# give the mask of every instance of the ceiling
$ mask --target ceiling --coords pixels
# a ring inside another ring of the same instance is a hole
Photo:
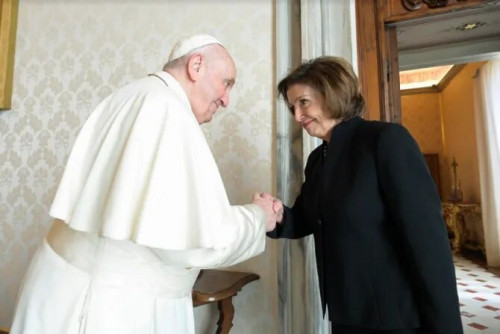
[[[404,70],[450,64],[464,63],[485,60],[500,56],[500,0],[492,3],[486,4],[479,8],[465,10],[438,15],[402,22],[396,23],[398,46],[398,50],[400,70]],[[476,25],[473,29],[464,29],[468,25]]]
[[[404,71],[400,71],[399,77],[400,85],[401,90],[417,89],[425,87],[437,87],[440,83],[450,71],[454,65],[444,65],[446,66],[441,66],[421,69],[417,69]]]

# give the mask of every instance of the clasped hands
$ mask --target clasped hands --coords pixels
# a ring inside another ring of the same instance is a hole
[[[254,193],[253,198],[253,203],[259,206],[263,209],[266,214],[266,231],[269,232],[275,229],[277,223],[281,223],[283,219],[284,209],[282,201],[274,197],[270,194],[266,192],[260,193]]]

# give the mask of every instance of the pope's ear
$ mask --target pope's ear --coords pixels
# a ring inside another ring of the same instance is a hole
[[[200,76],[202,63],[203,58],[201,54],[194,54],[190,56],[190,57],[187,64],[187,73],[191,80],[196,81],[197,81]]]

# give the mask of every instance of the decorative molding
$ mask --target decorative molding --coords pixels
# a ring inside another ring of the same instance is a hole
[[[421,8],[422,6],[422,0],[402,0],[402,3],[405,8],[410,11],[415,11]]]
[[[420,9],[424,2],[430,8],[435,8],[444,7],[448,5],[448,0],[402,0],[402,3],[405,8],[410,11],[415,11]],[[463,0],[456,0],[459,1],[465,1]]]
[[[17,24],[18,10],[18,0],[4,0],[0,2],[0,110],[11,108],[12,88],[14,65],[14,55]]]
[[[443,7],[447,5],[448,4],[448,0],[423,0],[428,6],[430,8],[434,8]]]

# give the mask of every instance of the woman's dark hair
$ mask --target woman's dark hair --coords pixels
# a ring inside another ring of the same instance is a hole
[[[290,87],[295,84],[303,84],[312,87],[321,93],[325,99],[326,111],[333,119],[341,119],[343,120],[362,115],[365,110],[365,104],[363,96],[361,94],[359,81],[350,64],[342,58],[329,56],[323,56],[305,62],[299,66],[278,83],[278,95],[282,96],[288,105],[287,92]]]

